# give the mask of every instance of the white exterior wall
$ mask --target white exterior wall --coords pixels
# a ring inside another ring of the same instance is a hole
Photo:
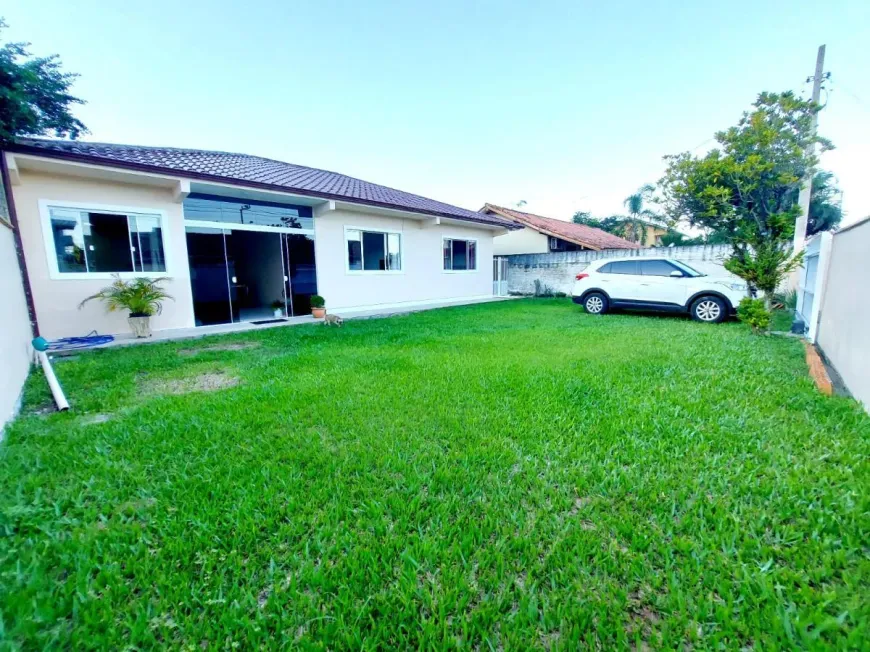
[[[863,403],[866,409],[870,412],[870,304],[865,300],[870,273],[870,218],[860,223],[842,230],[833,236],[830,259],[822,302],[817,342],[827,358],[837,371],[851,394]]]
[[[17,410],[22,389],[30,368],[31,354],[30,342],[32,337],[28,311],[11,227],[3,223],[0,227],[0,295],[3,301],[3,317],[0,321],[0,403],[0,430],[12,418]]]
[[[493,231],[469,226],[450,224],[433,225],[418,220],[389,217],[339,209],[315,217],[315,247],[319,294],[323,296],[330,311],[335,312],[350,308],[399,306],[403,304],[450,299],[492,297],[493,277],[492,273]],[[345,227],[401,232],[402,268],[401,272],[351,272],[347,270]],[[450,272],[443,271],[443,237],[477,240],[477,270]]]
[[[545,253],[549,251],[549,246],[548,236],[527,227],[525,227],[519,230],[511,231],[506,234],[496,237],[494,241],[494,255],[530,254]]]
[[[163,237],[168,272],[160,275],[171,278],[165,287],[175,301],[164,301],[162,314],[152,317],[152,324],[155,329],[193,327],[194,323],[186,244],[181,204],[173,201],[170,189],[151,186],[143,186],[69,176],[42,174],[21,169],[19,185],[13,186],[13,194],[40,332],[46,339],[85,335],[94,330],[102,334],[114,334],[130,332],[125,313],[107,313],[102,302],[93,300],[79,310],[79,302],[111,283],[111,279],[77,279],[51,278],[39,204],[40,200],[50,200],[61,205],[66,202],[135,208],[144,212],[162,211],[168,216],[168,228]]]

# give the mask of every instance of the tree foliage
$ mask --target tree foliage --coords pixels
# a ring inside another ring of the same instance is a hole
[[[823,231],[829,231],[838,226],[842,219],[843,215],[841,207],[837,200],[840,190],[836,187],[834,175],[827,171],[820,171],[815,173],[812,182],[807,228],[807,235],[810,236]],[[797,204],[799,197],[799,189],[795,188],[788,193],[788,200]]]
[[[690,224],[722,235],[732,245],[732,252],[725,264],[726,268],[771,296],[783,278],[800,263],[800,256],[793,256],[791,249],[795,219],[801,213],[799,208],[790,197],[817,160],[809,151],[810,144],[818,143],[825,149],[830,147],[830,142],[816,136],[812,124],[813,115],[820,109],[817,104],[800,99],[790,92],[779,93],[760,93],[752,111],[745,112],[737,125],[715,134],[719,146],[702,157],[694,157],[688,152],[666,157],[668,168],[660,183],[662,201],[667,215],[673,223],[684,219]]]
[[[73,104],[84,104],[84,101],[70,94],[69,90],[77,75],[63,72],[57,54],[46,57],[32,57],[27,49],[29,43],[5,43],[0,49],[0,145],[9,143],[19,136],[52,134],[57,137],[69,137],[74,139],[87,132],[85,125],[71,114]],[[8,25],[0,19],[0,32]]]

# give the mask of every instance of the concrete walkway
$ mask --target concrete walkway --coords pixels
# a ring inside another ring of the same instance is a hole
[[[265,329],[319,323],[323,321],[308,316],[291,317],[275,323],[257,324],[246,322],[177,329],[155,330],[151,338],[136,338],[130,333],[115,335],[114,342],[96,348],[104,348],[116,346],[124,346],[200,338],[207,336],[245,332]],[[487,298],[419,303],[410,303],[405,305],[374,309],[339,311],[333,313],[347,320],[352,319],[378,318],[449,307],[511,300],[518,297],[485,297]],[[73,354],[78,351],[72,350],[68,352],[51,352],[55,355]]]

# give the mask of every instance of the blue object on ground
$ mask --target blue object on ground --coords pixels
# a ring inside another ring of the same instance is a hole
[[[86,336],[63,338],[56,340],[48,341],[41,337],[38,337],[33,340],[33,346],[38,351],[56,351],[88,348],[107,344],[113,341],[114,337],[110,335],[98,335],[95,331]]]

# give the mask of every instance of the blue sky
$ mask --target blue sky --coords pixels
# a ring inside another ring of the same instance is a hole
[[[89,102],[77,112],[90,129],[89,140],[238,151],[333,170],[474,209],[486,202],[512,204],[525,199],[527,210],[565,219],[580,208],[601,216],[621,211],[621,200],[640,185],[660,178],[664,154],[708,149],[714,131],[733,125],[761,90],[793,90],[807,94],[818,44],[827,43],[826,69],[833,74],[828,106],[821,116],[820,131],[838,146],[821,163],[839,178],[848,222],[870,214],[868,171],[870,147],[870,1],[844,0],[824,3],[796,1],[648,2],[366,2],[168,2],[126,3],[17,0],[0,10],[10,25],[4,38],[31,41],[35,54],[60,53],[66,69],[82,74],[73,90]]]

